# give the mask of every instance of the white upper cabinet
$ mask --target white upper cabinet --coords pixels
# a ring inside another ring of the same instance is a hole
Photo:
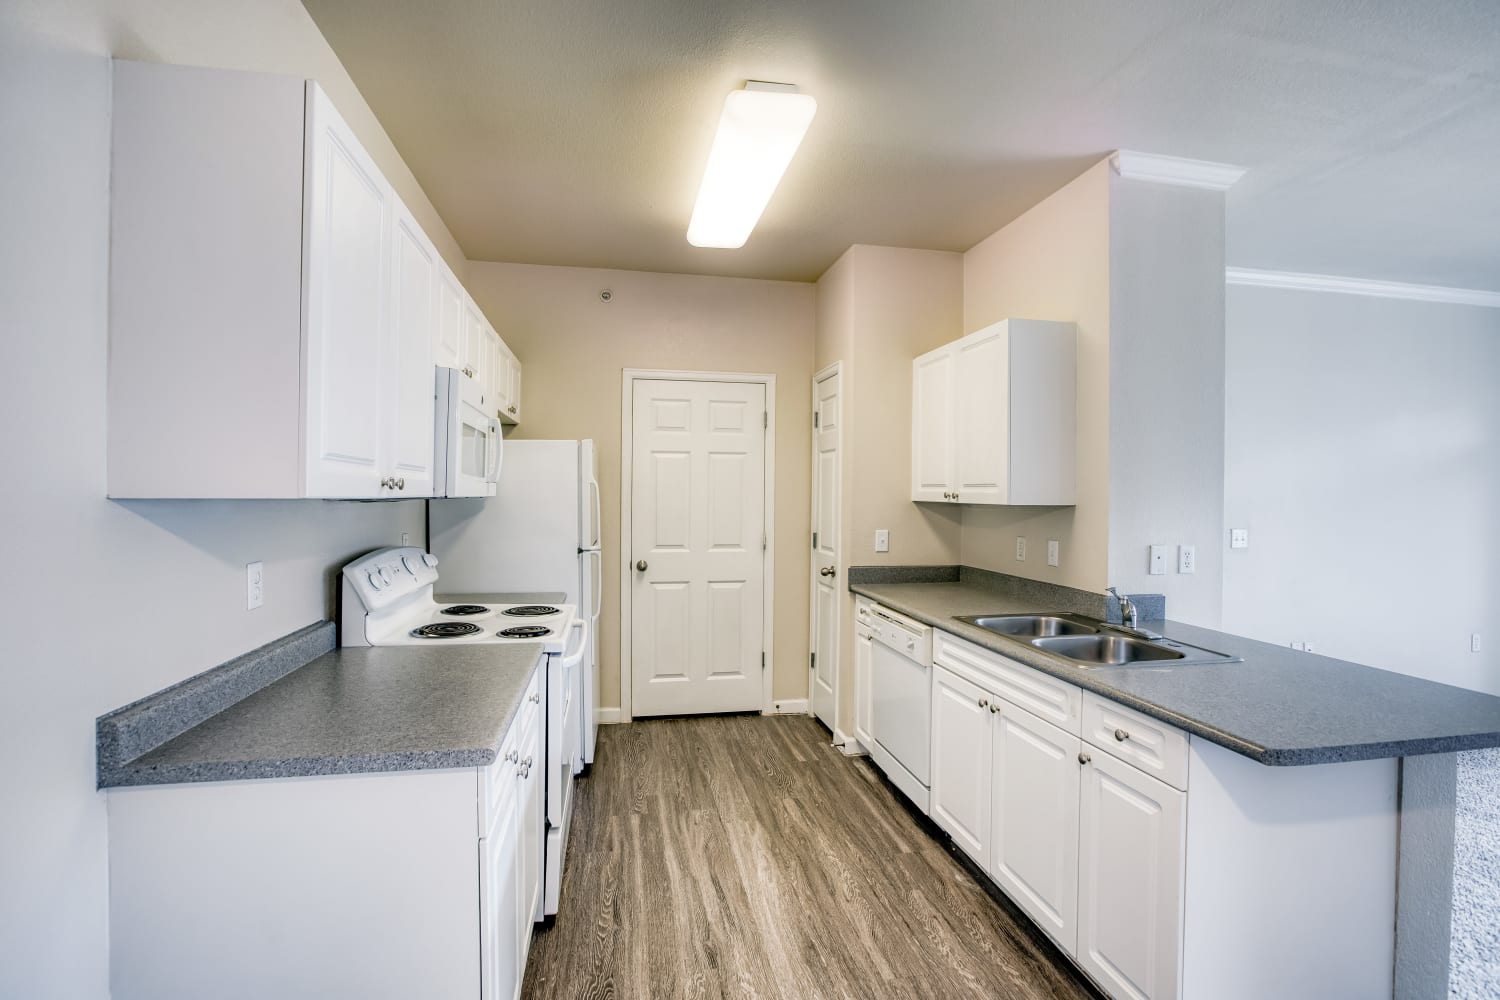
[[[496,367],[497,375],[497,399],[500,405],[498,416],[505,423],[514,425],[520,423],[521,365],[517,358],[502,341],[499,345]]]
[[[1072,323],[1015,319],[994,324],[913,360],[912,500],[971,504],[1060,506],[1075,504],[1076,456],[1076,331]]]
[[[465,294],[463,286],[444,263],[440,262],[440,274],[438,292],[438,319],[433,345],[434,365],[449,368],[461,368],[464,348],[465,322]]]
[[[434,332],[438,325],[441,269],[437,252],[399,198],[394,200],[396,208],[393,231],[390,326],[390,347],[395,363],[388,375],[392,384],[394,405],[385,407],[385,418],[395,424],[385,433],[394,450],[392,462],[400,494],[430,497],[433,483],[435,382],[433,356]]]
[[[463,349],[464,291],[320,87],[310,81],[274,75],[115,61],[113,65],[108,423],[108,492],[113,497],[370,499],[431,496],[434,450],[434,361],[456,363]]]
[[[383,177],[319,88],[309,87],[307,104],[308,176],[306,195],[306,359],[306,454],[305,495],[317,497],[377,497],[390,488],[383,452],[390,448],[388,411],[395,408],[389,376],[396,364],[387,333],[389,298],[386,292],[394,197]]]

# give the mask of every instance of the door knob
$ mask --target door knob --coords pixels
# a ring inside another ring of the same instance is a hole
[[[642,572],[646,571],[648,567],[648,563],[644,560],[639,560],[636,564],[636,569]]]
[[[820,572],[820,576],[831,577],[836,574],[836,569],[831,566],[821,568]]]

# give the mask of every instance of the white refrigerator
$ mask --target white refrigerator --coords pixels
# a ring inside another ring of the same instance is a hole
[[[563,592],[589,622],[589,635],[582,676],[581,762],[590,764],[594,760],[598,712],[598,627],[602,588],[601,517],[596,455],[593,440],[507,440],[495,497],[475,499],[435,499],[429,503],[429,548],[438,559],[442,591],[450,593],[511,592]]]

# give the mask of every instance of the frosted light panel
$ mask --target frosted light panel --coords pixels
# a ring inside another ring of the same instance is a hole
[[[747,89],[731,92],[726,100],[687,233],[688,242],[697,247],[739,248],[747,241],[803,138],[817,109],[813,97],[782,88],[761,90]]]

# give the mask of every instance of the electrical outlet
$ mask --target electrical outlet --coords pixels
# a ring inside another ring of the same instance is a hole
[[[874,548],[877,553],[884,553],[889,552],[889,529],[877,529],[874,534]]]
[[[1248,548],[1248,529],[1231,529],[1230,538],[1230,544],[1232,549],[1244,549]]]
[[[1163,544],[1152,544],[1149,548],[1149,575],[1162,575],[1166,573],[1167,557],[1167,546]]]
[[[1470,648],[1472,653],[1477,653],[1481,651],[1481,634],[1476,632],[1471,634]]]
[[[1025,561],[1026,557],[1026,537],[1017,536],[1015,546],[1015,557],[1017,561]]]
[[[262,606],[264,593],[263,562],[249,562],[246,567],[247,577],[247,610],[253,610]]]
[[[1060,546],[1058,540],[1048,540],[1047,547],[1047,565],[1053,567],[1058,567],[1060,563]]]
[[[1195,545],[1179,545],[1178,573],[1183,574],[1194,574],[1196,570]]]
[[[1290,643],[1289,644],[1290,648],[1297,651],[1304,651],[1306,647],[1305,643],[1295,641]]]

